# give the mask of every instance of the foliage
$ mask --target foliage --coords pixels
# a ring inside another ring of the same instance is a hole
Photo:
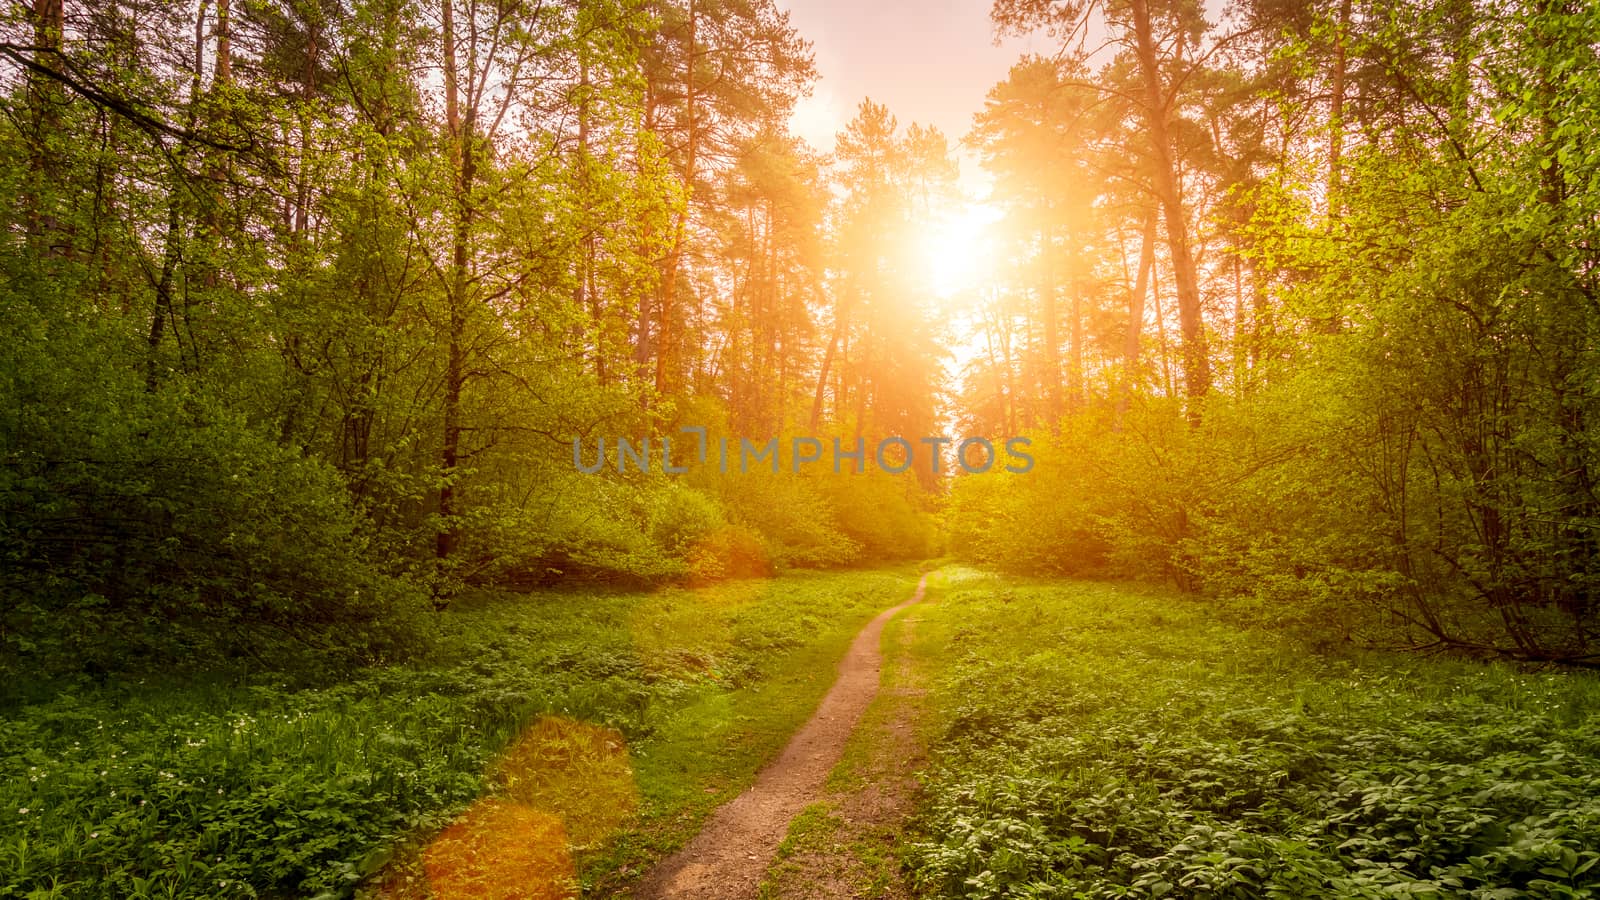
[[[956,570],[948,595],[922,625],[936,629],[948,668],[933,697],[943,719],[922,831],[911,860],[919,883],[940,897],[1379,897],[1395,895],[1581,897],[1600,889],[1600,811],[1595,808],[1600,737],[1594,726],[1600,688],[1589,676],[1526,673],[1507,666],[1362,655],[1310,656],[1303,646],[1214,622],[1201,604],[1160,593],[1102,585],[1015,581]]]
[[[1041,449],[1039,472],[1001,480],[958,478],[948,516],[953,548],[966,558],[1021,571],[1157,577],[1228,601],[1233,612],[1338,638],[1355,632],[1408,646],[1595,666],[1596,418],[1595,152],[1578,135],[1591,133],[1600,74],[1593,5],[1241,3],[1216,24],[1189,7],[1133,2],[1100,6],[1009,1],[994,4],[995,23],[1018,31],[1044,24],[1066,42],[1058,60],[1025,59],[991,93],[974,135],[1015,223],[1004,232],[1026,264],[998,277],[1004,293],[979,310],[985,353],[969,363],[962,416],[975,427],[1028,429]],[[1183,259],[1188,219],[1161,181],[1171,153],[1183,161],[1200,263]],[[1121,56],[1099,64],[1080,40],[1097,9]],[[1210,292],[1201,330],[1186,311],[1197,276]],[[1052,227],[1083,233],[1079,248],[1052,252]],[[1170,352],[1171,301],[1178,301],[1182,353]],[[1125,161],[1145,141],[1152,152],[1142,164]],[[1156,241],[1158,217],[1169,233],[1165,255]],[[1140,194],[1161,197],[1159,218]],[[1099,177],[1072,176],[1086,160]]]
[[[108,339],[89,322],[48,327],[26,306],[12,306],[18,326],[2,353],[10,378],[0,382],[0,431],[10,452],[0,475],[0,537],[6,549],[2,590],[11,598],[0,613],[0,670],[45,676],[66,669],[154,668],[211,664],[243,658],[284,662],[308,652],[342,664],[371,662],[414,651],[422,640],[422,593],[376,563],[369,537],[360,530],[351,498],[332,466],[267,439],[244,418],[185,384],[153,396],[130,374],[112,369],[91,373],[50,364],[51,357],[76,355]]]

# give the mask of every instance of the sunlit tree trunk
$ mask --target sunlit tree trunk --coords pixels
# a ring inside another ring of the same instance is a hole
[[[824,399],[830,375],[835,369],[837,356],[842,357],[847,339],[849,323],[849,310],[845,299],[841,293],[835,293],[834,327],[821,364],[809,422],[814,433],[821,426],[824,413]],[[843,392],[843,361],[837,365],[838,372],[834,389],[834,412],[836,419],[845,402]]]
[[[1154,305],[1154,317],[1157,328],[1157,340],[1162,369],[1164,392],[1167,397],[1177,397],[1176,387],[1172,364],[1170,345],[1167,334],[1166,316],[1162,302],[1161,286],[1158,275],[1159,269],[1157,260],[1152,256],[1150,274],[1150,285],[1151,295]]]
[[[1145,98],[1144,104],[1154,165],[1154,187],[1163,209],[1178,306],[1188,419],[1197,425],[1202,415],[1201,405],[1210,388],[1211,378],[1196,265],[1192,253],[1186,220],[1186,213],[1168,123],[1167,99],[1162,87],[1155,40],[1153,35],[1148,0],[1131,0],[1137,54]]]
[[[683,209],[679,211],[674,228],[673,242],[668,257],[657,304],[656,331],[656,363],[655,384],[657,391],[666,394],[676,393],[683,388],[683,334],[684,316],[677,296],[689,215],[693,201],[699,135],[696,128],[697,0],[690,0],[688,8],[688,49],[686,55],[684,80],[686,113],[686,138],[683,180],[685,193]]]
[[[1116,411],[1118,428],[1128,412],[1140,362],[1140,354],[1145,305],[1153,264],[1157,212],[1153,209],[1147,214],[1142,232],[1141,246],[1137,272],[1129,301],[1128,317],[1123,344],[1123,373],[1120,383]]]
[[[1059,312],[1057,306],[1057,289],[1054,267],[1054,235],[1049,219],[1050,214],[1048,200],[1041,213],[1044,218],[1040,232],[1040,314],[1044,344],[1038,356],[1045,403],[1045,421],[1053,432],[1058,429],[1062,395],[1059,325]]]
[[[1329,137],[1329,154],[1327,184],[1327,203],[1329,214],[1334,217],[1340,216],[1341,167],[1344,135],[1344,111],[1347,68],[1346,47],[1352,10],[1352,0],[1342,0],[1335,39],[1335,47],[1331,86]]]
[[[1087,402],[1084,322],[1083,307],[1083,289],[1082,280],[1075,271],[1069,276],[1070,306],[1069,341],[1071,345],[1070,365],[1068,387],[1068,408],[1075,412],[1081,411]]]

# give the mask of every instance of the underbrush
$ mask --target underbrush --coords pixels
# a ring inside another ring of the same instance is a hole
[[[1102,584],[1007,580],[957,570],[946,600],[925,615],[922,652],[944,656],[933,700],[942,720],[921,833],[909,856],[920,887],[938,896],[1057,898],[1164,897],[1375,897],[1570,898],[1600,895],[1600,683],[1589,675],[1395,655],[1318,656],[1291,642],[1221,624],[1201,602],[1147,590]]]
[[[387,867],[397,841],[425,841],[481,794],[501,789],[494,770],[500,752],[537,722],[555,717],[620,735],[642,803],[586,852],[597,857],[618,842],[636,846],[633,855],[658,851],[636,835],[656,821],[698,815],[708,800],[704,779],[740,783],[806,714],[832,677],[832,663],[863,621],[910,589],[909,578],[882,572],[801,575],[650,593],[554,592],[465,598],[445,616],[443,646],[430,664],[370,669],[337,686],[297,690],[269,676],[225,683],[111,683],[0,712],[0,898],[259,897],[351,896],[363,880]],[[781,703],[761,688],[783,683]],[[671,844],[678,830],[654,841]]]

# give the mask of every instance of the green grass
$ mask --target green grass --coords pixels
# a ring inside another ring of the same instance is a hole
[[[925,610],[913,647],[923,664],[941,672],[930,697],[938,736],[923,816],[909,855],[918,885],[929,895],[980,898],[1238,897],[1590,897],[1600,890],[1600,681],[1589,675],[1390,654],[1318,655],[1285,639],[1222,624],[1207,604],[1151,589],[1102,584],[1009,579],[953,568],[941,575],[946,597]]]
[[[0,712],[0,897],[269,897],[352,896],[364,880],[388,866],[396,844],[424,842],[479,796],[505,788],[495,773],[501,751],[547,716],[614,730],[626,744],[638,809],[577,858],[577,876],[593,895],[622,890],[652,859],[684,842],[711,808],[741,788],[815,707],[853,633],[878,610],[904,597],[915,581],[908,571],[801,574],[703,589],[632,593],[562,592],[482,596],[445,614],[439,651],[429,663],[369,670],[337,685],[296,690],[270,676],[203,683],[119,683],[58,693],[48,700]]]

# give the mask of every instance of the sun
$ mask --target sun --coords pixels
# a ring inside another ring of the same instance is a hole
[[[970,201],[959,201],[937,212],[917,235],[916,248],[927,289],[938,298],[945,300],[978,287],[991,272],[993,256],[992,230],[1002,213],[992,205]]]

